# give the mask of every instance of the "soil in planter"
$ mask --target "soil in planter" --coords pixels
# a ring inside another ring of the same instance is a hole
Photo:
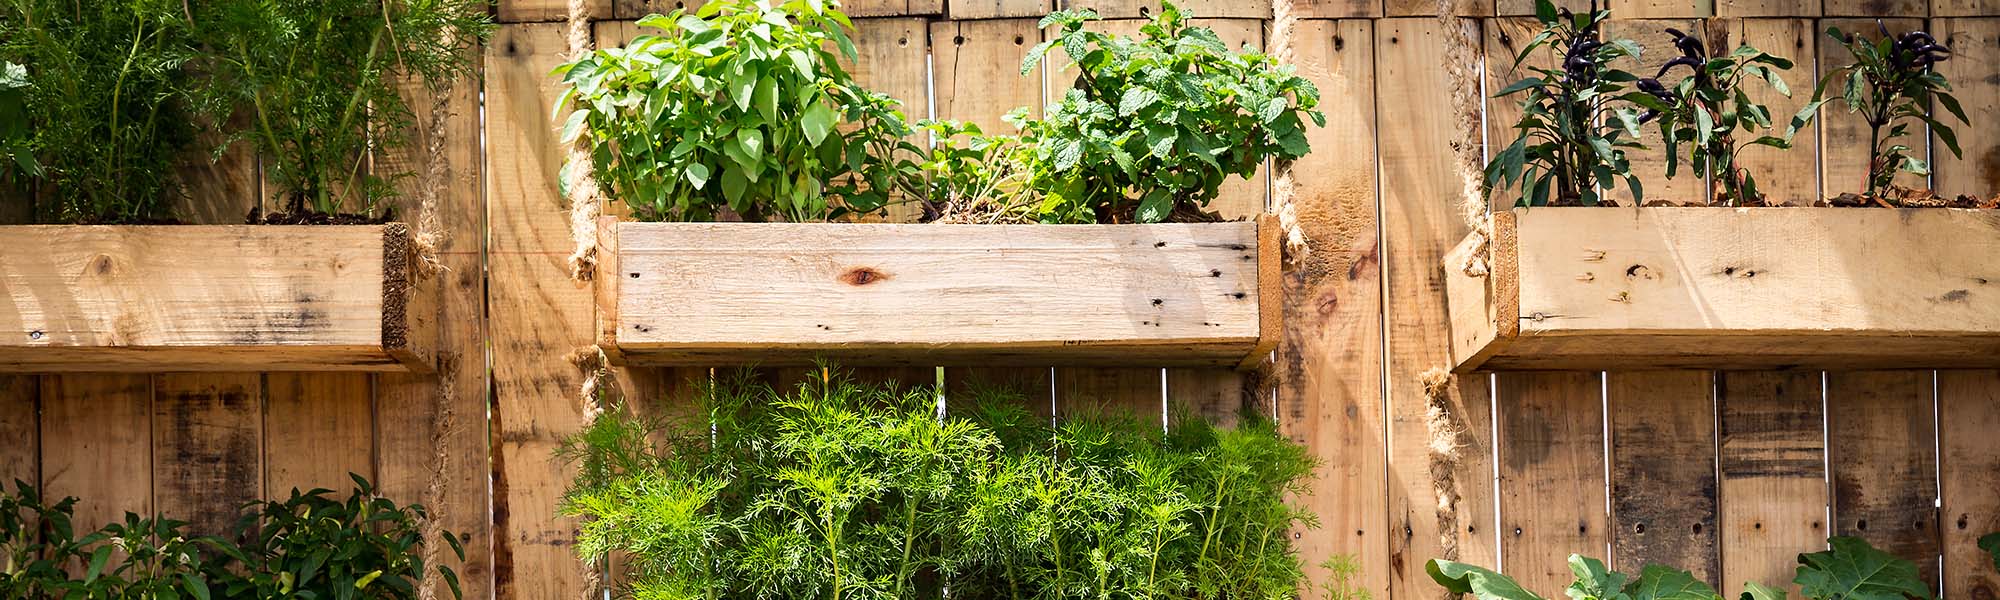
[[[374,225],[387,223],[394,220],[393,210],[386,210],[379,216],[344,213],[327,213],[311,210],[295,203],[290,211],[264,213],[262,207],[253,208],[246,218],[246,224],[265,225]]]

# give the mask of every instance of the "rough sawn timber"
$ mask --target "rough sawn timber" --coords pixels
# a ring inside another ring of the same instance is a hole
[[[0,226],[0,366],[0,371],[54,372],[285,371],[430,371],[431,335],[413,330],[427,320],[406,318],[414,293],[411,272],[412,236],[407,224],[356,226],[201,225],[197,226]]]
[[[1278,329],[1277,227],[1262,217],[1258,221],[1200,224],[1110,225],[1045,225],[616,223],[616,270],[599,280],[601,341],[616,364],[651,365],[801,364],[823,356],[850,365],[1049,365],[1237,366],[1269,353]]]
[[[2000,212],[1948,209],[1725,208],[1535,208],[1495,214],[1489,276],[1467,276],[1463,258],[1477,249],[1471,237],[1446,258],[1455,364],[1461,369],[1635,369],[1865,366],[1869,368],[1991,366],[2000,362],[2000,266],[1987,258],[2000,252]]]

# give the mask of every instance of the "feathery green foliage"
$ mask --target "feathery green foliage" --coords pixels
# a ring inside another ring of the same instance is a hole
[[[485,0],[211,0],[190,4],[192,21],[201,24],[201,39],[213,56],[199,65],[211,79],[208,90],[228,109],[245,115],[249,130],[237,133],[260,151],[284,211],[375,215],[380,200],[394,196],[393,182],[408,173],[384,173],[362,168],[369,152],[408,144],[412,113],[398,87],[404,83],[435,85],[469,73],[475,45],[491,31]]]
[[[39,220],[65,222],[136,222],[166,218],[172,201],[179,192],[173,169],[195,138],[190,117],[196,88],[182,74],[183,65],[196,56],[192,30],[178,0],[133,0],[82,2],[67,0],[0,0],[0,60],[8,61],[9,81],[0,85],[20,92],[20,115],[30,133],[24,143],[7,144],[6,152],[16,158],[0,168],[41,181],[48,204],[37,207]]]
[[[580,468],[563,502],[564,514],[585,517],[577,552],[594,564],[613,551],[625,555],[632,597],[935,598],[947,587],[954,596],[1018,598],[1285,598],[1297,596],[1301,566],[1289,543],[1292,527],[1313,524],[1311,515],[1284,502],[1288,494],[1303,492],[1315,462],[1263,420],[1224,430],[1184,418],[1163,435],[1157,422],[1115,416],[1068,419],[1056,428],[1026,411],[1019,395],[996,389],[975,390],[941,414],[934,389],[858,385],[835,370],[825,368],[818,377],[782,393],[747,375],[729,376],[702,389],[691,410],[676,418],[639,418],[610,409],[565,443],[559,454]]]
[[[1031,187],[1044,194],[1041,210],[1043,222],[1161,222],[1180,211],[1199,211],[1218,195],[1219,186],[1232,174],[1248,179],[1268,159],[1293,160],[1310,152],[1304,119],[1324,127],[1317,87],[1268,55],[1247,49],[1232,52],[1211,28],[1187,26],[1188,15],[1166,1],[1157,15],[1142,28],[1139,40],[1085,29],[1098,15],[1090,9],[1056,11],[1041,19],[1039,29],[1055,28],[1054,37],[1032,48],[1021,65],[1024,76],[1043,63],[1049,51],[1059,46],[1079,71],[1075,83],[1041,120],[1026,119],[1025,107],[1009,115],[1031,149],[1026,157]]]

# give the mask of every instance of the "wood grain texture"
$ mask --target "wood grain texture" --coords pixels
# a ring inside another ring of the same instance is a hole
[[[1799,554],[1826,548],[1829,487],[1826,477],[1821,374],[1816,371],[1726,371],[1717,373],[1722,558],[1720,571],[1722,588],[1734,592],[1746,581],[1759,582],[1798,593],[1792,582]]]
[[[1708,40],[1723,39],[1722,43],[1710,43],[1711,48],[1732,50],[1746,44],[1796,62],[1792,70],[1779,73],[1793,93],[1787,97],[1769,86],[1754,83],[1747,86],[1746,92],[1753,101],[1763,103],[1769,108],[1777,130],[1774,134],[1781,135],[1792,117],[1810,101],[1816,80],[1807,67],[1824,37],[1811,19],[1776,18],[1713,19],[1707,23]],[[1793,149],[1781,150],[1759,146],[1747,150],[1738,158],[1739,166],[1748,170],[1769,204],[1809,206],[1820,199],[1818,130],[1820,122],[1816,119],[1795,135]]]
[[[1941,140],[1933,139],[1933,187],[1940,195],[1953,196],[1967,194],[1982,198],[1992,198],[2000,194],[2000,136],[1989,134],[1985,128],[2000,121],[2000,71],[1993,66],[2000,63],[2000,17],[1954,18],[1932,20],[1933,34],[1953,51],[1952,58],[1936,65],[1936,71],[1951,82],[1955,96],[1972,124],[1960,123],[1940,106],[1934,111],[1937,118],[1954,129],[1963,154],[1955,157]],[[1970,12],[1970,6],[1939,7],[1952,12]],[[2000,5],[1985,8],[1987,15],[2000,14]]]
[[[568,13],[568,0],[500,0],[496,9],[497,20],[501,23],[555,22],[565,21]],[[608,19],[614,16],[613,0],[585,0],[587,18],[594,19]],[[649,0],[640,10],[663,12],[670,10],[676,1],[670,0],[664,3],[667,8],[662,8],[660,0]]]
[[[7,490],[13,490],[13,482],[20,481],[37,486],[41,486],[41,444],[39,428],[40,416],[39,406],[40,384],[36,375],[0,375],[0,439],[9,440],[4,444],[0,444],[0,485],[5,485]]]
[[[1902,370],[1894,371],[1843,371],[1827,373],[1828,434],[1833,496],[1834,534],[1863,537],[1876,547],[1916,563],[1935,593],[1938,588],[1940,545],[1936,440],[1933,406],[1935,390],[1932,371]]]
[[[700,0],[613,0],[613,14],[611,18],[630,20],[641,18],[653,14],[669,14],[676,10],[695,11],[704,3]]]
[[[1719,585],[1721,547],[1717,547],[1717,450],[1714,379],[1711,371],[1612,372],[1605,374],[1610,433],[1612,568],[1636,575],[1648,564],[1667,565],[1686,570],[1712,586]]]
[[[1131,417],[1143,421],[1158,422],[1163,429],[1166,425],[1165,386],[1162,369],[1134,367],[1108,368],[1084,368],[1056,367],[1053,372],[1056,417],[1059,421],[1063,419],[1095,417]]]
[[[263,398],[262,377],[254,373],[220,373],[212,374],[167,374],[154,376],[153,388],[157,396],[152,404],[152,458],[154,510],[189,523],[188,531],[197,535],[227,535],[233,528],[241,505],[266,496],[264,476],[264,433],[260,409]],[[312,452],[305,448],[279,448],[283,452]]]
[[[1342,19],[1379,17],[1384,16],[1384,3],[1371,0],[1271,0],[1275,2],[1291,2],[1292,13],[1302,19]],[[1477,10],[1477,6],[1465,6],[1469,10]]]
[[[1382,389],[1380,232],[1375,187],[1374,22],[1357,20],[1302,20],[1295,31],[1299,71],[1319,88],[1331,127],[1308,129],[1309,141],[1317,151],[1294,163],[1297,192],[1294,202],[1302,231],[1312,252],[1284,281],[1285,330],[1278,355],[1277,416],[1283,432],[1323,462],[1311,495],[1300,499],[1321,521],[1321,528],[1295,541],[1301,556],[1324,557],[1349,554],[1361,567],[1361,586],[1379,599],[1389,597],[1386,465],[1387,430]],[[1309,559],[1307,574],[1315,586],[1325,586],[1327,574]],[[1183,386],[1169,378],[1169,395],[1181,398]]]
[[[996,19],[979,21],[935,21],[929,26],[932,49],[932,69],[936,118],[974,122],[988,135],[1014,134],[1019,131],[1001,118],[1015,108],[1026,107],[1034,118],[1042,116],[1043,71],[1039,68],[1025,76],[1020,73],[1020,65],[1028,50],[1042,41],[1035,19]]]
[[[1850,110],[1843,101],[1833,100],[1824,105],[1819,112],[1824,196],[1830,197],[1845,193],[1863,193],[1867,189],[1870,131],[1861,114]],[[1857,33],[1872,40],[1881,37],[1875,19],[1824,19],[1818,22],[1818,73],[1823,74],[1854,61],[1844,46],[1824,34],[1829,27],[1836,27],[1843,33]],[[1825,11],[1828,16],[1853,16],[1858,12],[1866,16],[1886,16],[1921,14],[1925,7],[1921,0],[1825,0]],[[1911,133],[1895,140],[1915,148],[1909,154],[1920,159],[1929,159],[1925,151],[1924,128],[1920,122],[1911,121]],[[1888,18],[1883,21],[1893,34],[1922,28],[1922,19]],[[1901,172],[1895,179],[1895,183],[1906,187],[1925,187],[1924,178]]]
[[[1424,573],[1424,562],[1440,553],[1435,494],[1428,467],[1429,432],[1424,419],[1427,404],[1421,373],[1447,363],[1450,353],[1441,257],[1466,231],[1455,199],[1462,183],[1451,167],[1451,143],[1457,123],[1434,103],[1452,93],[1445,78],[1438,75],[1446,35],[1459,35],[1476,46],[1481,34],[1476,21],[1460,21],[1461,28],[1447,30],[1433,17],[1376,20],[1374,40],[1376,120],[1379,131],[1377,187],[1380,191],[1381,264],[1386,315],[1386,418],[1388,430],[1388,567],[1391,597],[1416,598],[1436,594],[1436,584]],[[1491,396],[1484,377],[1468,377],[1448,392],[1447,406],[1463,418],[1462,457],[1455,475],[1462,495],[1457,514],[1460,561],[1483,565],[1499,564],[1492,533],[1493,516]]]
[[[408,302],[408,227],[393,224],[381,226],[0,226],[0,285],[9,300],[0,309],[0,330],[9,332],[0,344],[0,369],[20,371],[177,371],[264,368],[296,370],[420,370],[430,346],[411,332],[403,311]]]
[[[1496,341],[1482,345],[1478,337],[1456,339],[1455,354],[1461,368],[1671,368],[1810,365],[1928,366],[1993,364],[2000,338],[2000,295],[1986,288],[2000,277],[2000,269],[1982,260],[1942,260],[1925,246],[1941,239],[1976,249],[1970,257],[2000,250],[2000,216],[1988,211],[1934,209],[1688,208],[1535,208],[1497,217],[1494,274],[1485,278],[1452,276],[1453,297],[1485,301],[1453,304],[1456,322],[1476,323],[1492,315]]]
[[[1037,19],[1054,9],[1051,0],[945,0],[947,17],[952,20],[969,20],[1026,17]]]
[[[803,363],[822,355],[851,364],[1045,364],[1055,359],[1115,364],[1234,365],[1255,348],[1260,337],[1258,260],[1276,248],[1258,250],[1253,222],[1196,225],[1034,226],[841,224],[620,223],[616,344],[629,364]],[[715,309],[693,314],[679,308],[697,303]]]
[[[1822,2],[1818,0],[1713,0],[1716,7],[1716,15],[1723,17],[1791,17],[1810,18],[1819,16],[1822,11]],[[1795,59],[1799,65],[1807,64],[1811,54],[1799,54]]]
[[[264,468],[264,487],[275,497],[287,496],[294,489],[301,491],[323,488],[343,494],[354,487],[349,472],[375,481],[375,417],[373,409],[371,383],[366,375],[311,373],[274,373],[267,375],[263,423],[266,448],[270,449]],[[426,447],[398,449],[409,454],[425,454]],[[401,496],[391,497],[400,503],[419,502],[419,498]],[[406,427],[411,425],[395,423],[389,427]]]
[[[1715,0],[1611,0],[1608,4],[1614,18],[1620,20],[1695,19],[1711,17],[1716,15]],[[1650,50],[1645,58],[1650,62],[1657,60],[1661,64],[1670,59],[1673,54],[1671,42],[1650,43],[1646,40],[1640,40],[1644,46]],[[1638,70],[1630,71],[1642,77],[1651,75],[1656,66],[1642,73]],[[1692,29],[1680,28],[1685,32],[1696,33]],[[1714,54],[1723,54],[1723,50],[1713,50]]]
[[[556,504],[571,471],[550,461],[560,438],[581,428],[584,411],[578,397],[582,374],[567,358],[591,342],[592,303],[589,290],[570,279],[567,261],[571,248],[564,203],[555,186],[562,156],[549,116],[558,89],[546,74],[558,63],[563,44],[560,24],[505,25],[496,31],[486,54],[488,236],[488,302],[493,394],[493,432],[494,572],[497,595],[502,598],[569,598],[584,593],[580,560],[570,551],[576,523],[557,517]]]
[[[1923,0],[1823,0],[1822,13],[1825,17],[1873,18],[1891,18],[1890,26],[1892,31],[1900,34],[1906,29],[1900,29],[1895,21],[1908,20],[1915,22],[1928,15],[1929,3]],[[1854,30],[1843,26],[1843,31]]]
[[[1604,413],[1598,372],[1503,372],[1496,375],[1495,399],[1498,408],[1499,484],[1503,571],[1531,590],[1560,590],[1574,579],[1566,563],[1570,553],[1602,557],[1612,539],[1605,507]]]
[[[2000,531],[2000,499],[1993,492],[2000,487],[2000,445],[1994,444],[1992,433],[2000,430],[2000,372],[1987,370],[1965,371],[1938,371],[1939,457],[1944,564],[1942,573],[1945,598],[2000,598],[2000,572],[1996,572],[1993,556],[1976,545],[1981,536]]]
[[[1234,18],[1267,19],[1271,17],[1271,0],[1184,0],[1173,4],[1186,15],[1199,18]],[[1161,5],[1158,0],[1054,0],[1058,7],[1067,10],[1092,9],[1105,19],[1150,18],[1159,12]]]
[[[2000,16],[2000,4],[1996,4],[1993,0],[1932,0],[1930,3],[1931,17],[1989,17]]]
[[[119,374],[64,374],[43,376],[40,383],[42,414],[40,422],[42,487],[46,498],[79,497],[73,521],[80,530],[92,529],[121,519],[126,511],[147,515],[154,511],[154,484],[156,468],[154,461],[153,381],[151,376]]]

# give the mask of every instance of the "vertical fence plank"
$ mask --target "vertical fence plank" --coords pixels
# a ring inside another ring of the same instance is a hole
[[[557,22],[564,21],[567,17],[567,9],[569,0],[498,0],[497,11],[497,21],[504,23]],[[589,19],[608,19],[614,16],[613,0],[585,0],[587,15]],[[661,0],[649,0],[644,8],[651,10],[670,10],[675,0],[666,0],[667,9],[660,9]],[[561,45],[552,49],[562,50]]]
[[[1200,18],[1270,18],[1273,0],[1181,0],[1174,5],[1185,14]],[[1107,19],[1143,19],[1157,15],[1161,8],[1159,0],[1055,0],[1058,6],[1066,10],[1091,9]]]
[[[374,481],[374,420],[368,379],[335,373],[271,373],[267,379],[267,402],[263,418],[266,441],[265,487],[273,497],[286,496],[293,489],[305,491],[320,487],[342,493],[354,487],[347,474],[354,473]],[[391,498],[400,503],[419,502],[415,497],[399,496]],[[404,452],[428,454],[426,447],[397,449]],[[417,424],[391,423],[389,427],[409,427]]]
[[[1383,271],[1387,342],[1386,382],[1389,448],[1388,481],[1389,582],[1392,597],[1421,598],[1438,592],[1424,571],[1424,562],[1441,553],[1436,499],[1428,466],[1429,433],[1424,417],[1428,403],[1420,374],[1429,369],[1449,366],[1449,340],[1443,288],[1443,254],[1468,231],[1457,206],[1462,182],[1452,168],[1451,144],[1460,121],[1437,103],[1454,92],[1454,84],[1438,73],[1444,60],[1444,35],[1464,36],[1466,43],[1478,45],[1481,33],[1477,21],[1461,20],[1448,29],[1433,17],[1377,20],[1374,42],[1379,164]],[[1491,566],[1497,559],[1492,543],[1491,422],[1483,417],[1490,400],[1482,375],[1474,375],[1447,392],[1446,405],[1464,419],[1462,458],[1455,474],[1462,496],[1455,514],[1461,561]]]
[[[1056,415],[1059,419],[1087,415],[1128,415],[1136,418],[1158,420],[1164,417],[1162,369],[1129,367],[1096,368],[1056,367],[1054,371],[1054,380]]]
[[[1987,17],[2000,16],[2000,4],[1990,0],[1930,0],[1931,17]]]
[[[1829,17],[1863,17],[1867,18],[1902,17],[1910,17],[1919,20],[1927,16],[1930,3],[1925,0],[1824,0],[1822,8],[1823,15]],[[1900,33],[1895,24],[1891,23],[1892,32]],[[1844,27],[1843,31],[1849,30]]]
[[[1716,12],[1715,0],[1611,0],[1608,7],[1616,19],[1696,19],[1715,16]],[[1671,50],[1649,52],[1648,54],[1666,55],[1658,60],[1662,63],[1671,58]],[[1671,43],[1665,44],[1645,44],[1649,50],[1654,48],[1671,49]],[[1643,77],[1650,75],[1650,70],[1645,74],[1639,74]],[[1681,29],[1691,33],[1695,31],[1688,29]]]
[[[74,522],[78,530],[89,530],[120,519],[126,511],[147,515],[153,511],[155,466],[152,460],[154,429],[152,415],[153,379],[146,375],[63,374],[42,376],[40,436],[43,444],[41,469],[44,492],[48,498],[79,497]]]
[[[1865,192],[1868,171],[1870,131],[1865,121],[1859,113],[1849,111],[1843,103],[1829,101],[1820,112],[1824,196],[1835,196],[1849,192],[1859,194]],[[1843,34],[1858,33],[1870,39],[1880,38],[1879,31],[1874,19],[1822,19],[1818,27],[1818,72],[1822,74],[1853,61],[1845,48],[1822,33],[1830,26],[1838,28]],[[1913,122],[1912,133],[1898,140],[1913,147],[1911,154],[1919,158],[1926,158],[1922,124]],[[1882,20],[1893,34],[1921,28],[1922,19],[1891,18]],[[1923,178],[1900,172],[1894,180],[1897,184],[1909,187],[1925,187]],[[1849,0],[1827,0],[1827,14],[1851,14],[1851,10],[1836,10],[1836,5]]]
[[[5,445],[0,445],[0,484],[7,491],[13,490],[13,482],[18,481],[40,487],[41,440],[39,432],[39,377],[31,375],[0,375],[0,439],[9,440]]]
[[[1724,41],[1709,44],[1714,52],[1732,51],[1745,44],[1795,61],[1795,68],[1779,73],[1793,93],[1787,97],[1766,85],[1751,83],[1747,93],[1754,101],[1766,104],[1771,113],[1776,135],[1781,135],[1792,117],[1810,101],[1816,80],[1811,65],[1822,37],[1810,19],[1733,19],[1710,21],[1707,39]],[[1739,159],[1740,166],[1748,170],[1769,204],[1809,206],[1820,199],[1818,125],[1817,119],[1795,135],[1793,148],[1785,150],[1763,147],[1749,148]]]
[[[1557,593],[1573,579],[1565,559],[1572,553],[1602,557],[1611,539],[1605,507],[1604,418],[1600,380],[1597,372],[1507,372],[1496,375],[1502,543],[1501,549],[1503,570],[1529,589],[1545,595]]]
[[[1825,520],[1829,499],[1826,479],[1821,377],[1818,371],[1729,371],[1717,373],[1720,446],[1722,557],[1722,586],[1731,591],[1744,582],[1757,582],[1797,592],[1792,582],[1796,554],[1824,549],[1828,530]]]
[[[1937,590],[1940,547],[1937,506],[1938,488],[1933,411],[1933,371],[1901,370],[1893,371],[1828,372],[1827,385],[1828,434],[1836,534],[1861,537],[1883,550],[1915,562],[1933,590]]]
[[[1993,432],[2000,431],[2000,371],[1985,370],[1939,371],[1938,396],[1943,552],[1943,597],[1982,599],[2000,597],[2000,572],[1995,572],[1994,557],[1977,546],[1978,537],[2000,531],[2000,496],[1993,493],[2000,488],[2000,446],[1992,441]]]
[[[883,17],[854,19],[855,29],[851,34],[857,50],[857,61],[843,61],[844,66],[861,86],[889,95],[902,103],[900,109],[911,124],[930,116],[929,96],[928,43],[929,34],[927,22],[921,18]],[[922,208],[898,191],[892,191],[885,220],[891,222],[914,222],[923,215]],[[914,139],[919,145],[925,142],[921,139]]]
[[[979,21],[939,21],[929,24],[936,118],[974,122],[988,135],[1011,134],[1018,131],[1001,117],[1018,107],[1027,107],[1031,116],[1042,116],[1043,81],[1041,68],[1025,76],[1020,73],[1020,65],[1028,50],[1041,41],[1041,31],[1035,27],[1036,19],[998,19]]]
[[[1723,17],[1798,17],[1808,19],[1819,16],[1822,12],[1821,2],[1817,0],[1714,0],[1716,4],[1716,15]],[[1808,64],[1811,54],[1802,53],[1793,58],[1801,65]]]
[[[1606,392],[1610,423],[1612,567],[1627,573],[1639,573],[1646,564],[1661,564],[1683,569],[1713,586],[1718,584],[1720,549],[1717,545],[1717,484],[1715,410],[1713,373],[1706,371],[1641,371],[1606,373]]]
[[[188,522],[190,532],[200,535],[226,535],[235,523],[239,505],[264,497],[264,439],[260,409],[263,393],[261,376],[257,374],[168,374],[154,376],[155,399],[152,405],[154,508],[161,514]],[[312,452],[304,448],[284,448],[280,452]]]
[[[1934,22],[1934,35],[1954,52],[1952,58],[1936,65],[1937,72],[1947,77],[1953,85],[1953,94],[1967,114],[1970,124],[1961,124],[1940,106],[1934,109],[1938,120],[1953,127],[1963,151],[1963,157],[1953,156],[1940,140],[1933,139],[1933,187],[1942,196],[1969,194],[1985,199],[2000,195],[2000,135],[1992,134],[1994,123],[2000,122],[2000,73],[1994,65],[2000,64],[2000,17],[1939,19]],[[1987,8],[1989,15],[2000,15],[2000,4]]]
[[[1330,127],[1307,129],[1314,151],[1293,165],[1297,188],[1293,201],[1310,251],[1285,279],[1283,310],[1286,326],[1278,357],[1277,416],[1285,434],[1323,461],[1312,495],[1300,500],[1321,519],[1321,530],[1306,532],[1296,545],[1308,564],[1335,555],[1351,555],[1362,569],[1357,584],[1377,598],[1389,598],[1385,419],[1381,386],[1381,264],[1375,181],[1374,23],[1364,19],[1299,21],[1295,34],[1299,72],[1319,87]],[[1307,573],[1316,587],[1327,584],[1327,573],[1312,564]],[[1183,386],[1170,380],[1169,391],[1179,398]]]
[[[1488,20],[1482,40],[1483,62],[1488,79],[1484,83],[1490,95],[1526,77],[1540,77],[1529,68],[1553,66],[1545,52],[1539,51],[1529,55],[1517,67],[1515,60],[1522,50],[1540,31],[1540,24],[1532,17],[1502,17]],[[1485,97],[1484,129],[1490,144],[1498,151],[1511,144],[1521,134],[1515,127],[1523,113],[1521,106],[1523,96]],[[1510,210],[1523,195],[1515,188],[1505,190],[1495,189],[1491,195],[1491,211]]]
[[[493,389],[495,584],[501,598],[571,598],[585,592],[581,565],[570,549],[576,523],[557,517],[556,502],[568,483],[571,468],[554,464],[551,454],[563,436],[578,430],[584,421],[579,395],[581,374],[568,357],[593,339],[591,293],[569,278],[570,236],[556,175],[564,156],[548,116],[559,88],[546,74],[559,63],[564,44],[561,24],[502,25],[487,48],[486,59],[489,315]]]

